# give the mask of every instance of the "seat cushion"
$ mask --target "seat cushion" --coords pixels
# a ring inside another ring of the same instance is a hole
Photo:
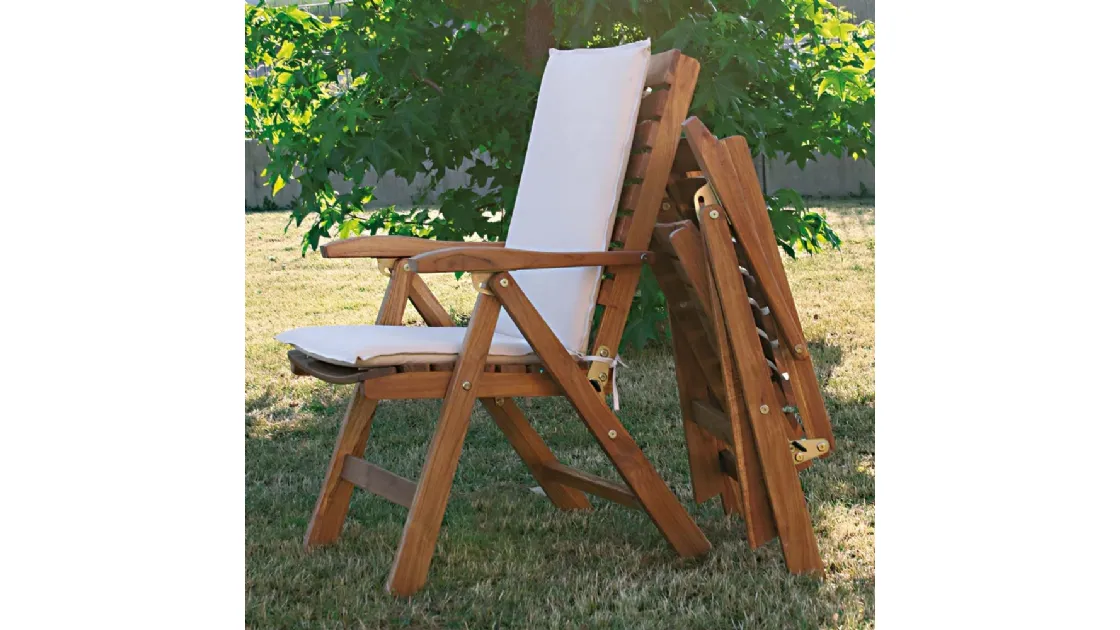
[[[650,55],[649,40],[611,48],[564,50],[551,50],[542,80],[524,165],[506,242],[508,248],[555,252],[607,250],[632,143]],[[591,319],[602,273],[601,267],[513,271],[512,275],[565,347],[572,353],[586,353]],[[496,330],[510,336],[522,336],[503,308]]]
[[[328,363],[350,367],[375,367],[413,363],[453,363],[462,349],[467,327],[423,327],[367,325],[335,326],[305,327],[287,331],[275,337],[278,341],[293,345],[307,355]],[[488,361],[492,363],[534,363],[538,361],[530,345],[522,338],[495,333],[491,346]]]

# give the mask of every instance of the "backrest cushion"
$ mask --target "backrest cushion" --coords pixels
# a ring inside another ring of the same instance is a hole
[[[629,157],[650,54],[649,40],[612,48],[563,50],[552,49],[543,76],[523,170],[506,243],[507,248],[554,252],[607,251]],[[512,275],[565,347],[573,353],[585,353],[602,267],[513,271]],[[514,336],[522,336],[504,309],[497,324],[497,332]]]

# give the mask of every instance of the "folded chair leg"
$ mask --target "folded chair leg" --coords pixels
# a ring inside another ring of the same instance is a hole
[[[625,428],[592,386],[544,320],[532,305],[509,273],[503,272],[491,277],[489,285],[553,377],[562,387],[566,396],[651,519],[677,553],[686,557],[702,555],[711,549],[710,543],[642,452]]]
[[[417,487],[386,587],[393,595],[408,596],[418,591],[425,583],[449,496],[453,479],[462,451],[472,408],[476,398],[472,388],[483,372],[486,357],[491,344],[500,307],[493,295],[480,293],[466,335],[462,350],[453,371]]]
[[[364,397],[363,386],[360,382],[355,388],[339,433],[326,476],[308,526],[304,541],[305,549],[334,543],[340,535],[348,509],[354,485],[341,477],[346,456],[362,457],[368,441],[373,417],[378,401]]]
[[[558,461],[541,437],[533,428],[513,400],[508,398],[500,400],[487,398],[482,400],[483,404],[549,498],[556,507],[563,510],[590,509],[591,505],[586,495],[581,492],[547,478],[546,466]]]

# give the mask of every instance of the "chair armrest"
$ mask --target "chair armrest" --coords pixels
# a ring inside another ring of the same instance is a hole
[[[483,242],[466,244],[458,241],[442,241],[406,236],[375,235],[337,240],[320,247],[321,255],[325,258],[405,258],[450,247],[460,247],[466,245],[473,247],[491,249],[504,247],[504,242]]]
[[[654,253],[646,251],[554,252],[546,252],[489,247],[459,246],[421,254],[408,259],[408,270],[417,273],[465,272],[492,272],[529,269],[560,268],[602,266],[639,265],[653,262]]]

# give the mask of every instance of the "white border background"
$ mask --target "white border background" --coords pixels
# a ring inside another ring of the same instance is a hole
[[[0,50],[5,60],[3,159],[3,397],[0,627],[230,628],[244,626],[243,304],[244,260],[242,109],[243,22],[240,3],[66,2],[10,10],[0,25]],[[877,216],[877,624],[883,627],[1070,627],[1114,618],[1116,510],[1117,379],[1115,218],[1118,143],[1115,57],[1110,3],[1021,3],[996,7],[958,1],[935,3],[884,2],[878,7]]]

